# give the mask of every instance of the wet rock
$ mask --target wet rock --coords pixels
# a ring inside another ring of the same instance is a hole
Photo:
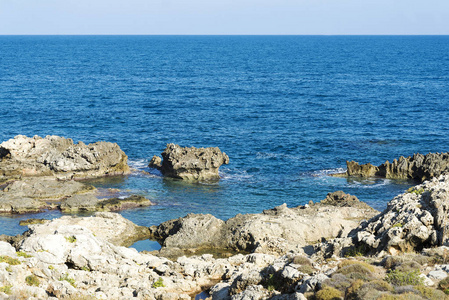
[[[75,195],[68,198],[61,202],[60,207],[61,211],[66,212],[89,211],[116,211],[133,208],[150,206],[154,204],[148,199],[142,196],[137,195],[133,195],[122,199],[122,198],[99,199],[94,195],[89,194],[85,195]]]
[[[40,212],[44,209],[52,209],[56,208],[56,204],[51,201],[60,200],[71,195],[95,192],[95,187],[72,180],[64,181],[58,181],[51,177],[34,177],[10,182],[0,192],[0,213],[7,213],[16,214]]]
[[[0,181],[15,179],[31,176],[52,176],[62,179],[74,179],[91,178],[103,176],[127,174],[130,170],[127,164],[127,157],[117,144],[105,142],[98,142],[86,145],[82,141],[75,145],[72,139],[67,139],[63,137],[53,136],[49,136],[42,138],[38,136],[31,138],[21,135],[0,144]]]
[[[156,156],[151,159],[149,166],[160,170],[164,176],[180,179],[189,180],[214,180],[219,179],[218,169],[219,170],[220,165],[229,163],[229,157],[217,147],[204,148],[184,147],[184,148],[174,144],[168,144],[162,155],[163,160],[162,161]]]
[[[424,181],[443,174],[449,172],[449,153],[430,153],[426,155],[417,153],[412,156],[406,157],[401,156],[399,159],[394,159],[391,163],[388,161],[378,166],[374,166],[370,164],[362,164],[352,161],[347,161],[347,176],[370,177],[380,177],[396,179],[411,179],[423,182]]]

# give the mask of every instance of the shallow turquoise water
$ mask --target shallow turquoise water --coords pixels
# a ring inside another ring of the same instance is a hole
[[[239,213],[255,213],[283,203],[293,206],[323,199],[329,191],[341,190],[353,194],[378,209],[383,209],[388,201],[414,183],[379,179],[362,180],[328,177],[327,173],[344,170],[346,159],[376,164],[412,153],[447,152],[449,147],[449,37],[443,36],[337,36],[22,36],[1,36],[0,43],[0,140],[7,140],[19,134],[31,136],[54,134],[88,142],[103,140],[117,142],[128,155],[131,166],[151,173],[147,175],[138,172],[126,177],[94,181],[97,186],[119,188],[148,196],[156,205],[149,208],[123,211],[122,215],[141,225],[149,226],[190,213],[210,213],[225,220]],[[221,168],[222,179],[216,183],[187,184],[162,178],[158,172],[145,168],[153,154],[159,154],[170,141],[185,146],[218,146],[230,156],[230,164]],[[0,218],[0,233],[17,234],[26,229],[18,225],[18,219],[33,217],[59,217],[60,212],[47,212],[30,216],[6,216]]]

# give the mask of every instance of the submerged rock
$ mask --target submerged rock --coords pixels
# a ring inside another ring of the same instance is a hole
[[[0,144],[0,181],[2,181],[30,176],[54,176],[60,179],[74,179],[91,178],[103,176],[127,174],[130,170],[127,164],[127,157],[117,144],[106,142],[98,142],[86,145],[82,141],[75,145],[72,139],[56,136],[48,136],[44,138],[37,136],[31,138],[21,135]]]
[[[140,207],[144,207],[153,205],[153,203],[148,199],[142,196],[136,195],[132,195],[125,198],[121,198],[99,199],[93,195],[74,195],[62,201],[59,207],[63,212],[91,211],[116,211]]]
[[[372,177],[376,177],[375,176],[394,179],[413,179],[421,182],[443,174],[449,172],[449,153],[430,153],[426,155],[420,154],[419,153],[406,158],[402,156],[398,159],[394,159],[391,163],[387,161],[379,166],[375,166],[369,163],[367,164],[362,164],[352,161],[347,161],[347,169],[346,176]]]
[[[219,179],[218,169],[219,170],[220,165],[229,163],[229,157],[217,147],[203,148],[187,147],[183,148],[178,145],[172,144],[168,144],[162,155],[163,160],[156,156],[154,156],[150,162],[149,166],[160,170],[164,176],[180,179],[189,180],[210,180]]]

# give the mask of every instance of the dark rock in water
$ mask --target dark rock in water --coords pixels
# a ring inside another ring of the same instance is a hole
[[[212,180],[219,179],[218,169],[219,170],[220,165],[229,163],[229,157],[217,147],[203,148],[187,147],[183,148],[178,145],[172,144],[168,144],[165,150],[161,153],[163,159],[161,164],[161,159],[156,156],[151,159],[149,166],[160,170],[164,176],[187,180]]]
[[[126,174],[130,172],[129,166],[127,164],[127,157],[117,144],[106,142],[98,142],[86,145],[81,142],[74,144],[72,139],[56,136],[48,136],[44,138],[37,136],[30,138],[20,135],[13,138],[0,144],[0,181],[14,179],[18,179],[29,176],[53,176],[59,179],[75,179],[92,178],[104,176]]]
[[[347,161],[347,169],[346,176],[372,177],[376,177],[375,176],[394,179],[411,179],[421,181],[421,182],[440,175],[449,172],[449,153],[431,153],[424,155],[418,153],[406,158],[402,156],[398,159],[394,159],[391,163],[388,161],[378,166],[374,166],[368,163],[360,165],[359,163],[352,161]]]

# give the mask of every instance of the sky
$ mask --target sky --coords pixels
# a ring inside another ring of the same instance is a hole
[[[430,34],[445,35],[449,34],[449,0],[0,0],[0,35],[33,34],[150,34],[233,35],[237,34],[298,35],[360,35],[370,34],[383,35],[421,35]]]

